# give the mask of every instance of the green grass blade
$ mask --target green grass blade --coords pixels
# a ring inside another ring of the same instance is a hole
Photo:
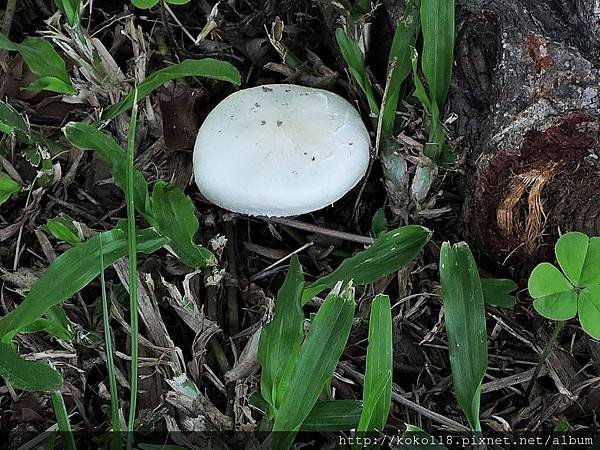
[[[388,76],[388,85],[386,89],[386,96],[383,101],[382,114],[382,132],[383,136],[387,137],[393,134],[397,108],[403,88],[404,81],[412,71],[412,61],[414,48],[420,29],[420,17],[419,4],[420,0],[408,0],[404,13],[396,29],[389,55]]]
[[[180,259],[190,267],[204,267],[216,264],[216,258],[209,250],[194,243],[194,239],[199,227],[199,223],[195,213],[195,207],[191,199],[187,196],[175,185],[159,181],[154,185],[152,199],[152,209],[159,232],[170,239],[170,246]]]
[[[261,389],[264,399],[276,409],[279,405],[281,400],[279,384],[287,367],[293,368],[304,337],[303,325],[304,321],[304,314],[301,307],[301,301],[304,284],[304,278],[301,266],[296,255],[291,258],[290,266],[284,283],[278,293],[274,319],[263,327],[260,337],[258,355],[262,367],[261,380]]]
[[[363,51],[360,48],[347,34],[343,29],[339,28],[336,31],[336,39],[344,59],[348,66],[350,72],[357,83],[364,93],[368,102],[371,112],[375,115],[379,115],[379,106],[366,70]]]
[[[362,410],[362,401],[356,400],[324,400],[322,401],[317,401],[313,408],[300,427],[300,431],[311,432],[332,432],[347,431],[356,428],[359,422]]]
[[[6,35],[0,32],[0,48],[11,51],[18,51],[33,74],[39,78],[30,88],[37,90],[45,89],[50,91],[69,95],[73,95],[77,92],[71,83],[70,77],[67,72],[65,62],[48,41],[42,38],[36,37],[28,37],[21,44],[10,41]]]
[[[81,150],[92,150],[96,152],[107,165],[113,177],[115,183],[125,192],[127,181],[127,155],[120,145],[115,142],[113,138],[94,127],[84,123],[70,122],[62,129],[67,139],[72,145]],[[149,200],[148,186],[141,172],[134,170],[134,180],[135,204],[139,211],[146,217],[151,215]]]
[[[64,440],[64,448],[67,450],[76,450],[76,448],[72,430],[63,397],[60,391],[56,390],[51,392],[51,398],[54,411],[57,418],[57,423],[60,433]]]
[[[340,266],[332,273],[321,278],[306,287],[303,294],[303,305],[324,290],[331,288],[340,281],[346,281],[353,280],[354,285],[363,285],[368,284],[397,271],[414,259],[431,237],[431,231],[423,227],[415,225],[410,225],[383,233],[378,237],[370,248],[344,260]]]
[[[137,292],[137,285],[138,281],[137,266],[136,220],[135,213],[136,209],[135,200],[135,171],[134,167],[135,151],[135,140],[137,125],[137,114],[138,110],[137,101],[138,92],[136,87],[133,92],[133,104],[128,133],[127,148],[127,156],[126,187],[125,191],[127,214],[127,229],[129,277],[130,317],[131,339],[130,397],[128,423],[127,449],[131,449],[133,445],[133,432],[135,428],[135,420],[137,404],[138,369],[138,352],[139,348],[138,339],[139,318]]]
[[[444,311],[448,340],[449,353],[455,391],[460,405],[474,431],[480,431],[479,413],[481,384],[487,368],[487,337],[483,294],[477,266],[467,244],[461,243],[452,246],[448,243],[444,243],[441,248],[440,261],[440,271],[444,304]]]
[[[110,311],[108,299],[106,293],[106,286],[104,272],[104,259],[102,246],[100,243],[100,276],[101,290],[103,325],[104,337],[106,360],[109,384],[109,389],[111,400],[111,413],[112,433],[113,437],[118,435],[121,430],[120,424],[119,403],[118,391],[116,379],[116,374],[113,356],[112,338],[112,334],[110,326]]]
[[[282,383],[286,388],[281,406],[277,411],[273,428],[273,447],[279,449],[288,449],[292,443],[295,435],[313,408],[326,383],[330,380],[348,339],[354,314],[354,289],[348,285],[340,293],[341,282],[328,296],[313,319],[310,330],[301,348],[293,369]]]
[[[17,389],[28,391],[40,391],[49,392],[57,389],[61,387],[63,383],[62,375],[50,367],[47,363],[39,361],[29,361],[20,357],[11,344],[0,342],[0,376]]]
[[[455,0],[421,0],[421,18],[423,41],[422,70],[429,84],[432,99],[440,109],[444,106],[451,80],[454,56],[455,10]]]
[[[32,285],[30,290],[22,303],[12,311],[0,319],[0,339],[5,340],[12,338],[20,329],[42,317],[50,308],[69,298],[84,287],[99,275],[100,243],[102,247],[104,256],[104,268],[108,267],[121,258],[127,255],[128,249],[127,234],[123,228],[118,227],[112,230],[95,235],[88,240],[72,248],[58,257],[48,268],[42,277]],[[161,236],[153,229],[139,230],[137,237],[137,252],[151,253],[168,243],[168,239]]]
[[[388,296],[380,294],[373,300],[370,317],[363,396],[363,412],[357,430],[357,436],[362,436],[369,432],[377,431],[382,432],[387,421],[391,405],[392,383],[392,365],[393,361],[392,340],[392,320],[390,300]]]
[[[156,71],[139,84],[137,88],[137,98],[136,102],[143,99],[164,84],[171,80],[184,77],[196,76],[201,77],[229,82],[235,85],[240,85],[241,81],[240,75],[236,68],[230,63],[210,58],[195,60],[185,60],[178,64]],[[132,91],[118,103],[114,105],[105,112],[102,118],[104,120],[110,120],[132,108],[134,101],[134,95]]]

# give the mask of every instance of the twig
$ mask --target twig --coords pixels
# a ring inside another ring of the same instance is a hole
[[[257,273],[250,278],[251,281],[255,281],[259,279],[266,273],[273,268],[290,258],[294,255],[299,253],[305,249],[313,245],[313,242],[308,242],[299,248],[290,253],[284,257],[278,260],[266,268]]]
[[[6,6],[4,12],[2,19],[1,32],[7,36],[9,35],[12,27],[13,18],[16,10],[16,0],[7,0]]]
[[[262,220],[302,230],[348,241],[369,245],[373,244],[374,240],[373,238],[369,237],[330,229],[288,218],[271,218],[261,217]]]
[[[392,396],[393,400],[405,406],[414,410],[424,416],[447,427],[453,431],[458,431],[462,432],[471,430],[469,428],[453,420],[442,415],[429,410],[403,397],[398,391],[398,387],[394,384],[392,384]],[[362,384],[364,383],[364,376],[345,363],[339,363],[338,366],[344,370],[357,381]]]

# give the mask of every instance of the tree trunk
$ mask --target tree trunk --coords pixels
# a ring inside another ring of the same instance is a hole
[[[466,154],[466,176],[463,220],[465,237],[496,263],[521,270],[550,255],[553,243],[559,232],[577,230],[600,236],[600,2],[596,0],[457,0],[457,40],[453,83],[446,112],[458,114],[454,133],[464,137],[457,152]],[[402,10],[397,1],[384,1],[385,13],[392,25],[396,23]]]

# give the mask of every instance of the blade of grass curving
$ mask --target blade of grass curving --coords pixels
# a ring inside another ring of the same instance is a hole
[[[386,295],[380,294],[374,298],[371,307],[365,374],[363,393],[363,412],[357,430],[357,436],[361,436],[374,431],[382,432],[387,421],[391,405],[392,383],[392,365],[393,361],[392,342],[392,320],[390,298]]]
[[[197,268],[216,264],[216,258],[209,250],[194,243],[194,237],[198,230],[199,226],[198,220],[195,214],[195,207],[191,199],[187,196],[175,185],[159,181],[154,185],[152,199],[152,209],[158,230],[162,234],[170,238],[170,246],[180,259],[189,266]]]
[[[281,385],[286,387],[281,405],[277,411],[273,428],[273,448],[286,449],[290,447],[296,434],[316,403],[324,387],[330,380],[348,339],[354,314],[354,288],[350,286],[342,288],[339,282],[335,288],[327,297],[312,321],[310,330],[298,354],[296,362],[292,370],[286,373],[286,379],[281,381]]]
[[[134,177],[135,139],[136,135],[138,106],[137,99],[138,92],[136,87],[133,92],[133,105],[129,125],[127,145],[127,172],[125,193],[127,212],[127,228],[129,275],[130,313],[131,341],[130,393],[127,446],[128,450],[133,447],[133,433],[135,426],[135,419],[137,403],[138,369],[138,352],[139,348],[138,339],[138,312],[137,289],[138,278],[137,273],[137,266],[135,209],[135,181]]]
[[[481,384],[487,368],[487,338],[484,302],[480,279],[477,267],[468,245],[464,242],[451,246],[448,242],[442,245],[440,257],[440,271],[444,304],[444,313],[447,332],[449,353],[455,391],[460,405],[474,431],[481,431],[479,416]]]
[[[382,123],[382,132],[383,136],[387,137],[393,134],[396,116],[396,112],[403,88],[404,82],[408,76],[412,71],[412,63],[413,51],[420,29],[420,14],[419,7],[420,0],[408,0],[402,17],[396,28],[388,60],[388,86],[385,90],[387,94],[385,99],[382,102]]]
[[[120,424],[119,403],[118,392],[116,380],[116,374],[113,356],[112,339],[112,334],[110,326],[110,312],[108,300],[106,293],[106,286],[104,272],[104,259],[102,245],[100,242],[100,276],[101,290],[103,325],[104,337],[106,360],[109,384],[109,390],[111,399],[111,416],[113,443],[113,448],[117,448],[116,443],[117,437],[121,430]]]
[[[330,432],[347,431],[356,428],[360,420],[362,409],[362,401],[356,400],[324,400],[317,401],[313,408],[300,427],[300,431],[311,432]]]
[[[343,29],[338,28],[335,33],[337,42],[349,70],[356,82],[362,90],[366,97],[372,114],[379,115],[379,108],[378,103],[365,67],[364,54],[360,48],[348,35]]]
[[[127,181],[127,155],[120,145],[116,143],[112,137],[92,126],[84,123],[70,122],[63,128],[63,132],[70,143],[77,148],[81,150],[92,150],[96,152],[107,165],[113,177],[115,183],[125,192]],[[150,199],[148,191],[148,186],[142,173],[134,169],[134,180],[135,204],[140,212],[147,219],[151,216]],[[150,219],[149,224],[154,225]]]
[[[297,256],[293,255],[286,278],[277,295],[275,314],[273,320],[264,326],[261,332],[258,354],[262,369],[261,378],[261,390],[263,397],[273,408],[277,409],[283,397],[280,395],[284,389],[280,388],[280,382],[285,372],[287,367],[292,367],[295,362],[304,337],[304,314],[301,307],[301,301],[304,284],[304,278],[301,266]]]
[[[39,361],[29,361],[20,357],[11,344],[0,342],[0,376],[17,389],[28,391],[37,391],[50,392],[61,387],[63,383],[63,377],[55,370],[50,367],[47,363]]]
[[[341,265],[332,273],[317,280],[306,287],[303,294],[303,305],[315,296],[327,289],[332,288],[337,282],[352,280],[355,285],[363,285],[371,283],[384,276],[394,273],[414,259],[431,237],[431,231],[426,228],[415,225],[410,225],[380,234],[371,247],[343,261]]]
[[[455,12],[455,0],[421,0],[421,7],[420,11],[423,39],[422,70],[428,82],[432,99],[440,109],[444,106],[451,80],[454,56]]]
[[[25,326],[41,318],[49,309],[74,295],[99,275],[100,240],[102,244],[104,257],[104,269],[128,254],[128,243],[126,231],[120,226],[112,230],[98,234],[68,250],[57,258],[48,268],[42,277],[32,285],[29,292],[22,303],[12,311],[0,319],[0,339],[8,341]],[[151,253],[168,243],[168,239],[160,235],[152,228],[140,230],[137,237],[137,252]]]
[[[64,440],[64,448],[67,450],[76,450],[74,438],[64,400],[60,391],[56,390],[51,392],[51,399],[53,407],[57,420],[58,429]]]
[[[159,87],[171,80],[184,77],[196,76],[201,77],[229,82],[235,85],[240,85],[241,81],[240,75],[236,68],[230,63],[210,58],[195,60],[189,59],[182,62],[154,72],[138,85],[135,91],[135,97],[133,91],[119,102],[108,109],[104,114],[102,120],[110,120],[132,108],[134,103],[143,99]]]

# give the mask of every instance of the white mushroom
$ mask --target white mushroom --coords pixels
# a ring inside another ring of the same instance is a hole
[[[210,113],[200,128],[195,144],[193,162],[195,180],[202,194],[213,203],[231,211],[251,215],[274,216],[291,216],[318,210],[335,202],[356,185],[364,175],[368,167],[370,142],[368,131],[354,107],[341,97],[328,91],[288,84],[275,84],[241,90],[227,97]]]

